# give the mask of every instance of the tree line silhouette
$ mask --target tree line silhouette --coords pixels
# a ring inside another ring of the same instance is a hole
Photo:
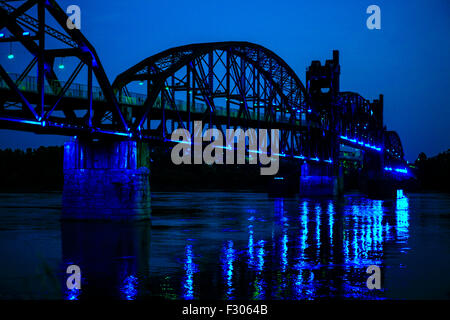
[[[186,165],[176,166],[170,160],[170,151],[154,148],[150,154],[149,164],[151,172],[151,189],[156,190],[182,190],[215,188],[230,189],[244,189],[248,188],[264,190],[267,182],[260,176],[258,166],[244,165],[233,166],[223,165]],[[52,147],[40,147],[36,149],[16,150],[8,149],[0,150],[0,192],[35,192],[62,191],[64,179],[63,170],[63,146],[54,146]],[[418,191],[422,190],[450,192],[450,149],[433,157],[428,158],[424,153],[420,153],[415,163],[414,171],[419,187]]]

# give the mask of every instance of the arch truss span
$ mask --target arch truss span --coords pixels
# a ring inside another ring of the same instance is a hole
[[[330,134],[322,131],[319,122],[312,121],[315,110],[311,110],[304,84],[284,60],[271,51],[261,46],[247,42],[219,42],[188,45],[169,49],[152,56],[135,65],[118,76],[113,83],[113,89],[122,107],[122,111],[134,132],[166,139],[175,128],[185,128],[192,132],[194,121],[202,120],[205,129],[214,128],[223,131],[228,128],[280,129],[280,152],[291,155],[304,155],[330,158],[331,142]],[[140,92],[139,96],[130,92]]]
[[[390,166],[400,165],[404,165],[407,163],[404,159],[404,152],[401,140],[397,132],[395,131],[384,131],[384,138],[385,158],[384,160],[386,165],[392,165]]]

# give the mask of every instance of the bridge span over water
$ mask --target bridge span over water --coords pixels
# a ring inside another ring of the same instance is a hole
[[[121,73],[111,82],[106,75],[95,49],[78,29],[68,29],[66,12],[54,1],[0,1],[0,43],[10,54],[2,58],[0,66],[0,128],[77,137],[66,145],[65,162],[65,197],[68,207],[79,206],[80,199],[95,208],[101,206],[111,207],[111,214],[130,208],[130,203],[142,213],[149,207],[148,172],[144,170],[148,146],[160,146],[170,148],[176,142],[171,139],[171,133],[179,127],[194,133],[194,121],[202,121],[204,130],[215,128],[223,132],[229,128],[279,129],[279,155],[283,161],[295,162],[301,170],[299,176],[300,194],[335,194],[339,192],[339,179],[348,160],[358,161],[368,179],[384,181],[408,174],[400,137],[393,131],[388,131],[383,124],[383,96],[371,101],[354,92],[344,92],[339,89],[340,72],[339,51],[333,51],[333,56],[323,64],[314,60],[308,68],[304,83],[286,62],[272,51],[257,44],[236,41],[193,44],[172,48],[150,56]],[[98,194],[120,194],[111,205],[109,197],[102,202]],[[358,154],[354,159],[348,154]],[[61,69],[66,76],[61,78]]]

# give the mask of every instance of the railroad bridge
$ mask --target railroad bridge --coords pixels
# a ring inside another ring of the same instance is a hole
[[[130,219],[146,217],[150,211],[148,156],[149,145],[171,148],[176,142],[171,137],[175,129],[183,128],[194,134],[194,121],[202,121],[204,130],[215,128],[222,132],[229,128],[279,129],[279,161],[292,163],[299,169],[291,173],[282,170],[272,181],[276,189],[296,181],[301,196],[335,195],[342,191],[342,176],[349,163],[361,173],[370,186],[382,186],[408,175],[400,137],[393,131],[388,131],[383,124],[383,95],[371,102],[356,93],[340,91],[340,74],[339,51],[333,51],[332,59],[323,63],[314,60],[308,68],[304,83],[283,59],[267,48],[248,42],[220,42],[184,45],[163,51],[147,58],[121,73],[111,83],[94,48],[78,29],[68,29],[67,24],[68,17],[55,1],[30,0],[22,2],[0,1],[0,43],[10,53],[0,60],[0,128],[69,136],[72,140],[65,144],[65,161],[64,209],[68,217],[83,218],[105,218],[116,217]],[[63,80],[60,75],[62,69],[66,71]]]

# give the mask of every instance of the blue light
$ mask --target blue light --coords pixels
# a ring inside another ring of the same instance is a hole
[[[223,251],[224,251],[222,262],[223,270],[223,274],[225,278],[227,288],[226,295],[228,299],[233,299],[232,294],[234,290],[233,285],[233,273],[234,269],[233,264],[236,258],[235,255],[236,255],[236,251],[233,247],[233,241],[229,239],[226,246]]]
[[[197,271],[197,267],[195,263],[193,261],[193,253],[192,246],[191,244],[187,244],[185,248],[185,255],[186,255],[184,263],[185,276],[183,280],[183,287],[184,289],[183,298],[187,300],[190,300],[194,298],[194,288],[193,281],[194,281],[193,277],[194,275]]]
[[[409,237],[409,209],[408,198],[404,196],[403,198],[399,199],[396,200],[396,227],[397,235],[398,239],[406,242],[406,241]]]
[[[110,131],[105,130],[97,129],[97,132],[107,134],[121,136],[126,136],[130,137],[131,134],[129,133],[118,132]]]
[[[329,226],[329,236],[331,246],[333,242],[333,231],[334,219],[333,214],[334,216],[334,209],[333,204],[331,201],[328,206],[328,210]]]
[[[190,141],[186,141],[176,140],[168,140],[170,141],[179,143],[184,144],[189,144],[190,146],[191,142]]]
[[[264,247],[265,241],[263,240],[259,240],[257,244],[258,248],[256,252],[257,258],[257,264],[256,269],[259,271],[263,271],[264,265],[264,260],[265,252]]]
[[[123,286],[119,289],[122,293],[125,300],[135,300],[137,293],[136,284],[137,286],[137,278],[133,275],[129,275],[129,276],[125,278],[123,282]]]
[[[393,171],[404,174],[408,174],[408,172],[407,168],[399,168],[385,167],[384,169],[385,171],[389,171],[391,172]]]
[[[228,150],[232,150],[232,148],[231,147],[219,146],[214,146],[217,148]],[[252,152],[254,150],[249,150],[249,152]]]
[[[41,125],[41,122],[28,120],[21,119],[17,119],[7,118],[0,117],[0,120],[7,121],[11,121],[21,123],[35,125]]]
[[[249,236],[248,239],[248,243],[247,247],[248,247],[247,253],[248,259],[248,263],[249,267],[253,268],[255,264],[255,252],[254,235],[253,224],[249,224],[248,227]],[[254,217],[253,216],[249,218],[249,221],[253,221],[254,219]]]
[[[287,233],[287,229],[285,226],[283,229],[283,235],[281,239],[281,271],[284,272],[285,272],[288,265],[288,258],[287,260],[288,252],[288,242],[289,242]]]
[[[318,249],[321,247],[321,234],[320,230],[321,226],[321,208],[318,203],[315,208],[316,212],[316,241]],[[319,254],[319,250],[317,250],[317,254]]]
[[[372,146],[372,145],[368,143],[364,143],[363,141],[359,141],[355,139],[352,139],[346,136],[340,136],[341,139],[354,143],[361,145],[365,147],[370,148],[377,151],[381,151],[381,149],[380,147]]]
[[[81,290],[74,288],[66,291],[66,295],[65,299],[68,300],[74,301],[75,300],[79,300],[79,297],[81,293]]]

